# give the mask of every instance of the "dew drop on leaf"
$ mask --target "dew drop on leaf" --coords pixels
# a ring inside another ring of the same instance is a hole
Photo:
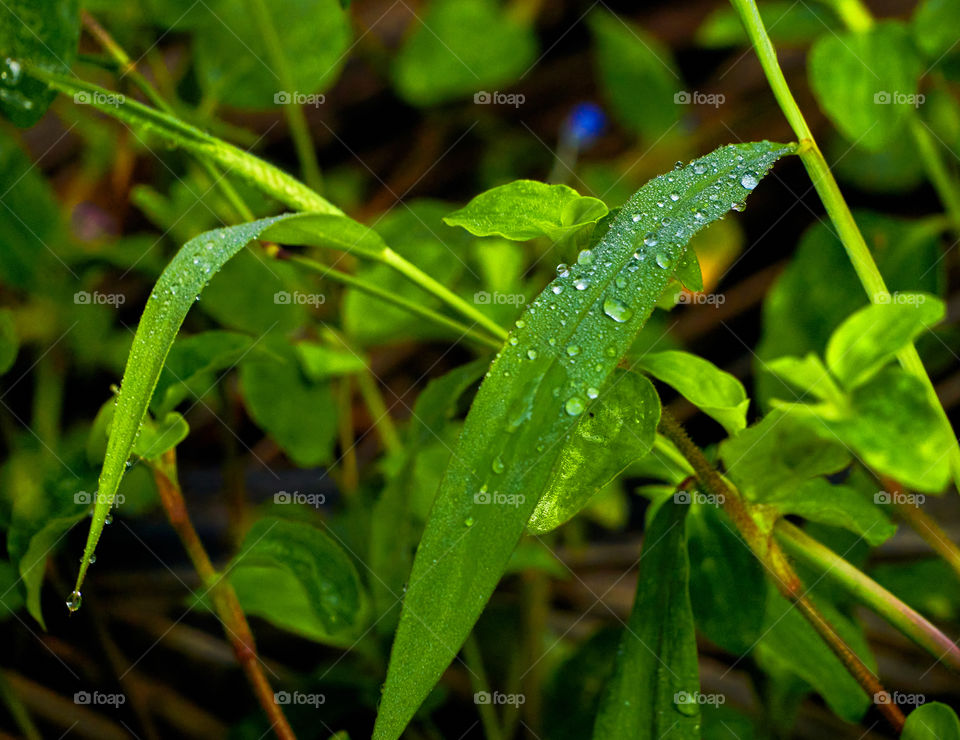
[[[503,462],[499,456],[492,462],[491,467],[494,473],[499,474],[505,470],[505,466]]]
[[[749,170],[748,172],[744,173],[740,180],[741,185],[748,190],[754,189],[758,184],[759,180],[756,174]]]
[[[558,284],[554,284],[556,285],[551,286],[551,289],[554,294],[559,294],[561,293],[563,289],[562,285]]]
[[[644,236],[643,243],[647,246],[655,246],[658,240],[656,236],[653,232],[649,232]]]
[[[631,318],[633,314],[633,310],[622,301],[616,298],[606,298],[603,304],[603,310],[605,314],[616,322],[621,323],[625,322]]]
[[[593,387],[589,387],[586,392],[589,399],[595,399],[599,396],[599,391]]]
[[[474,518],[472,517],[467,517],[464,521],[464,525],[467,527],[472,527],[475,522]]]
[[[580,346],[573,344],[567,346],[566,351],[568,355],[572,357],[578,355],[580,352]]]
[[[14,87],[19,84],[22,77],[22,65],[16,60],[8,57],[4,59],[2,66],[0,66],[0,82],[7,87]]]
[[[589,285],[589,281],[583,278],[581,278],[575,281],[574,285],[577,290],[585,290]]]
[[[578,264],[584,265],[588,265],[592,264],[593,260],[593,255],[592,250],[586,249],[579,252],[577,260]]]
[[[670,200],[675,202],[680,199],[680,194],[677,192],[671,192],[669,195]]]
[[[538,354],[536,350],[532,349],[531,349],[527,351],[527,356],[530,360],[534,360],[537,358]]]
[[[559,263],[556,268],[557,275],[560,277],[567,277],[569,274],[569,269],[568,265],[564,263]]]
[[[670,267],[672,263],[670,256],[666,253],[658,253],[655,258],[658,266],[665,269]]]
[[[574,416],[582,414],[585,409],[585,405],[584,400],[577,396],[573,396],[567,400],[564,407],[567,414]]]

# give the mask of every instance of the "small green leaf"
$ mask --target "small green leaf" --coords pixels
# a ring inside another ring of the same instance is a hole
[[[499,236],[513,240],[522,241],[544,236],[555,242],[597,222],[607,214],[607,206],[599,199],[579,195],[576,190],[565,185],[553,185],[531,180],[518,180],[482,193],[475,197],[464,207],[443,218],[444,222],[452,226],[460,226],[476,236]]]
[[[323,381],[333,377],[355,374],[363,372],[367,369],[367,365],[363,358],[352,352],[346,350],[334,348],[318,342],[304,341],[294,344],[296,354],[300,362],[300,366],[304,374],[310,381],[317,382]]]
[[[931,702],[920,706],[909,713],[901,735],[901,740],[960,740],[960,721],[952,708],[945,704],[938,702]]]
[[[88,515],[85,509],[76,513],[63,516],[54,516],[45,520],[41,528],[30,537],[29,544],[18,565],[18,570],[26,592],[26,609],[42,627],[46,629],[41,607],[41,590],[48,557],[67,532]]]
[[[590,389],[602,387],[641,330],[693,234],[726,213],[731,204],[741,202],[777,159],[793,151],[795,147],[765,142],[725,146],[688,165],[650,181],[625,204],[598,243],[565,273],[552,282],[528,307],[477,393],[438,493],[413,565],[374,732],[376,740],[396,740],[465,640],[503,572],[556,462],[562,443],[581,414],[590,411]]]
[[[911,20],[913,37],[918,47],[931,62],[938,62],[951,51],[956,50],[958,37],[957,28],[960,28],[960,6],[953,0],[923,0],[917,7]]]
[[[719,452],[728,473],[748,498],[757,501],[765,501],[793,488],[804,481],[824,474],[835,473],[849,463],[850,454],[837,439],[821,433],[783,412],[774,409],[758,423],[721,442]]]
[[[394,82],[401,96],[415,105],[431,105],[474,95],[476,103],[499,105],[492,97],[494,93],[518,79],[534,63],[537,46],[536,38],[529,26],[511,17],[497,0],[432,0],[398,55],[394,65]]]
[[[897,303],[872,304],[856,312],[840,325],[831,337],[826,349],[826,362],[833,375],[848,389],[855,388],[871,378],[885,365],[892,361],[898,352],[910,343],[922,332],[943,320],[946,306],[938,298],[920,293],[899,294]]]
[[[900,23],[884,20],[866,31],[823,34],[812,48],[809,57],[809,74],[811,86],[822,108],[846,138],[871,151],[877,151],[901,133],[904,121],[910,110],[918,105],[916,96],[918,81],[923,68],[907,29]]]
[[[55,96],[42,82],[24,77],[22,66],[26,62],[44,65],[67,73],[76,55],[80,29],[77,0],[6,0],[0,9],[0,58],[4,58],[0,65],[0,113],[20,127],[29,127],[36,123],[43,115]]]
[[[591,498],[633,462],[643,457],[652,449],[660,412],[659,398],[649,380],[637,373],[618,371],[613,375],[589,413],[582,416],[565,442],[548,483],[527,525],[529,531],[539,534],[556,528],[574,516],[589,503]]]
[[[816,478],[765,501],[782,515],[792,514],[820,523],[844,528],[862,537],[872,546],[878,546],[894,535],[897,529],[880,508],[869,501],[858,491],[847,486],[833,485],[823,478]]]
[[[362,632],[368,613],[367,597],[353,562],[341,546],[321,530],[309,524],[272,517],[257,520],[247,534],[239,552],[226,570],[245,611],[264,618],[277,626],[325,643],[348,645]]]
[[[682,81],[676,70],[669,47],[639,27],[605,11],[597,11],[590,14],[588,21],[594,37],[600,81],[614,113],[621,125],[651,141],[658,140],[675,125],[684,109],[678,102],[677,94],[681,91]]]
[[[13,365],[16,359],[19,347],[19,340],[13,318],[13,313],[8,309],[0,310],[0,374],[6,373]]]
[[[815,399],[835,403],[843,399],[843,393],[830,374],[820,357],[813,353],[809,353],[804,358],[790,357],[783,357],[772,360],[764,364],[764,368],[790,386],[810,395]]]
[[[699,740],[700,718],[697,649],[688,582],[690,568],[687,551],[684,522],[689,506],[666,500],[657,511],[645,532],[636,597],[626,631],[622,635],[614,672],[605,688],[592,735],[598,740],[612,738],[659,738]]]
[[[637,359],[638,367],[673,387],[692,403],[721,424],[732,435],[746,428],[746,415],[749,404],[745,389],[738,379],[704,359],[685,351],[670,351],[648,353]]]

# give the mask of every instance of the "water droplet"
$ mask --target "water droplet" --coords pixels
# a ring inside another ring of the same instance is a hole
[[[674,168],[675,170],[680,169],[683,167],[683,162],[679,160],[675,162]]]
[[[655,246],[658,242],[656,234],[652,232],[648,232],[644,237],[643,243],[647,246]]]
[[[574,285],[577,290],[585,290],[589,285],[589,281],[585,279],[581,278],[575,281]]]
[[[693,167],[694,174],[701,175],[706,172],[706,166],[701,162],[696,162]]]
[[[89,563],[91,564],[95,564],[97,559],[95,554],[92,554],[89,559]]]
[[[580,353],[580,349],[578,345],[572,344],[567,346],[566,351],[568,355],[572,357],[577,355]]]
[[[698,210],[694,212],[694,214],[695,219],[702,220],[706,217],[702,210]]]
[[[518,343],[518,338],[515,336],[511,336],[508,341],[510,345],[516,346]]]
[[[551,346],[555,346],[556,342],[555,338],[551,337],[548,340],[548,344]]]
[[[573,396],[567,400],[564,407],[567,414],[573,416],[577,416],[583,413],[585,406],[584,400],[577,396]]]
[[[578,264],[584,265],[588,265],[592,264],[593,260],[593,255],[592,250],[586,249],[579,252],[577,260]]]
[[[7,57],[0,67],[0,80],[6,87],[14,87],[19,84],[22,77],[22,66],[17,60]]]
[[[628,281],[624,276],[620,275],[615,279],[615,286],[621,289],[626,288]]]
[[[472,527],[475,522],[474,518],[472,517],[467,517],[464,521],[464,525],[467,527]]]
[[[75,589],[70,595],[65,604],[70,612],[76,612],[80,608],[82,601],[82,596],[80,592]]]
[[[621,323],[625,322],[631,318],[633,314],[633,310],[623,302],[616,298],[606,298],[603,304],[603,309],[605,314],[616,322]]]
[[[655,258],[658,266],[665,269],[671,267],[672,261],[669,255],[665,253],[658,253]]]
[[[749,171],[744,173],[740,180],[741,185],[748,190],[752,190],[757,186],[759,181],[757,175],[753,172]]]
[[[215,245],[213,241],[207,241],[204,245],[205,249],[210,250],[214,249]]]
[[[595,399],[599,396],[599,391],[593,387],[588,387],[586,393],[589,399]]]
[[[554,284],[551,288],[552,292],[555,294],[559,294],[563,291],[563,286],[559,284]]]
[[[560,277],[567,277],[569,274],[569,269],[568,265],[564,263],[559,263],[556,268],[557,275]]]
[[[680,698],[682,700],[674,704],[678,712],[687,716],[695,716],[699,711],[699,707],[695,697],[688,694]]]
[[[635,223],[640,221],[642,219],[641,218],[640,214],[634,214],[632,217],[632,221]]]
[[[518,319],[515,323],[516,328],[521,328],[525,327],[525,323],[523,319]]]
[[[113,520],[113,516],[112,513],[108,513],[105,518],[105,524],[112,524]]]
[[[743,212],[745,210],[746,206],[745,202],[736,202],[731,204],[731,208],[735,211],[739,212]]]
[[[677,192],[671,192],[669,195],[670,200],[675,202],[679,200],[680,196],[681,195]]]
[[[527,355],[530,360],[534,360],[537,358],[538,354],[536,350],[532,349],[531,349],[527,351]]]
[[[494,473],[499,474],[505,470],[505,466],[503,462],[499,456],[494,459],[491,466]]]

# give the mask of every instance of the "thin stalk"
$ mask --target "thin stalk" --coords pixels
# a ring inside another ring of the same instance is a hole
[[[160,499],[169,521],[179,537],[204,586],[213,594],[214,609],[224,626],[224,631],[245,674],[271,724],[271,728],[280,740],[296,740],[295,734],[286,719],[281,707],[275,702],[272,687],[263,672],[253,635],[232,585],[216,571],[189,517],[176,472],[176,457],[174,449],[164,453],[158,464],[152,467]]]
[[[17,727],[26,740],[42,740],[43,736],[34,722],[26,707],[11,685],[6,676],[5,672],[0,671],[0,699],[7,708]]]
[[[861,603],[874,611],[932,655],[955,671],[960,672],[960,648],[947,636],[920,614],[857,568],[796,526],[784,520],[780,520],[775,527],[776,536],[790,554],[821,571],[851,594]]]
[[[475,694],[483,692],[490,693],[489,683],[476,637],[472,633],[464,644],[463,650],[465,662],[469,673],[472,688]],[[504,736],[501,730],[496,711],[492,703],[476,703],[487,740],[503,740]]]
[[[341,487],[348,496],[355,494],[359,486],[359,475],[354,435],[354,429],[352,409],[352,388],[351,377],[347,375],[338,379],[337,389],[338,397],[338,434],[341,451],[340,465],[341,473]]]
[[[760,15],[755,0],[730,0],[739,14],[777,101],[800,143],[798,152],[837,232],[852,264],[871,302],[881,303],[889,301],[889,291],[830,169],[812,134],[780,68],[776,54]],[[898,359],[903,368],[922,382],[933,405],[953,437],[953,446],[950,454],[954,483],[960,492],[960,443],[952,432],[952,426],[914,345],[910,344],[898,354]]]
[[[960,549],[934,519],[928,515],[918,506],[907,503],[898,503],[895,507],[896,514],[911,527],[931,548],[935,552],[946,561],[960,579]],[[888,478],[882,478],[882,484],[899,499],[903,499],[904,489],[898,482]]]
[[[375,426],[386,450],[390,453],[396,453],[402,451],[403,445],[398,432],[374,377],[371,371],[368,369],[356,376],[359,390],[364,401],[371,415],[375,421]]]
[[[322,177],[315,150],[305,115],[301,105],[292,100],[283,107],[289,126],[304,179],[309,186],[318,192],[322,191]],[[253,0],[254,11],[271,60],[277,71],[280,82],[289,96],[296,93],[289,64],[280,39],[269,13],[263,0]]]
[[[717,496],[751,550],[767,571],[781,595],[796,607],[836,655],[869,697],[890,696],[870,669],[844,641],[807,595],[802,582],[776,541],[761,531],[754,519],[747,504],[733,487],[728,485],[674,418],[664,409],[658,430],[672,441],[693,468],[700,483],[710,493]],[[906,719],[898,706],[891,702],[877,702],[876,706],[898,733],[902,730]]]
[[[328,266],[314,260],[291,253],[273,246],[266,251],[273,256],[292,262],[317,273],[324,277],[357,289],[427,320],[452,330],[463,336],[467,336],[493,349],[501,349],[502,343],[470,327],[433,310],[422,306],[394,293],[387,291],[347,273]]]

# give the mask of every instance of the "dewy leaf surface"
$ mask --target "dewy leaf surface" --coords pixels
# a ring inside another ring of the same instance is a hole
[[[565,439],[579,415],[590,410],[592,389],[601,389],[647,319],[693,234],[743,201],[777,159],[793,151],[793,146],[765,142],[725,146],[694,162],[650,181],[625,204],[595,247],[566,269],[530,304],[489,371],[472,406],[438,494],[414,563],[374,733],[376,740],[395,740],[456,654],[493,591],[547,481]]]

